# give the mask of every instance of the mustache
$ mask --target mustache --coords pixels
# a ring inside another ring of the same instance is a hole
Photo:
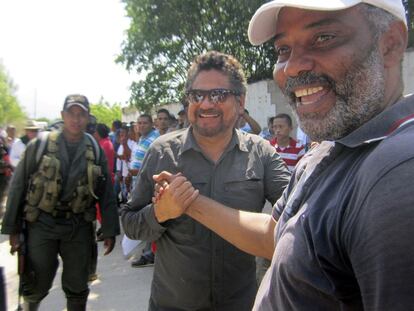
[[[336,84],[334,80],[328,76],[323,74],[318,74],[311,72],[305,72],[296,77],[288,77],[284,89],[282,90],[284,94],[290,98],[294,102],[296,101],[296,97],[294,91],[298,87],[313,84],[318,84],[316,83],[327,85],[334,90]]]
[[[220,114],[220,111],[219,110],[210,108],[211,109],[197,109],[197,113],[200,114],[200,113],[203,114]]]

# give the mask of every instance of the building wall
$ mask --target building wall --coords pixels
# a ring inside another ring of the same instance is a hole
[[[245,107],[249,112],[249,113],[262,127],[266,126],[268,117],[273,115],[275,108],[274,102],[272,98],[273,93],[269,89],[269,81],[260,81],[260,82],[249,84],[247,88],[246,104]]]
[[[267,127],[267,122],[270,117],[280,113],[285,113],[291,116],[294,124],[294,129],[296,129],[297,122],[293,116],[291,108],[287,105],[284,97],[279,89],[273,80],[265,80],[250,84],[249,83],[247,90],[246,107],[249,111],[249,113],[261,126],[263,128]],[[296,136],[296,130],[291,135]]]
[[[404,89],[404,93],[405,95],[414,93],[414,48],[412,48],[406,51],[403,63],[403,71]]]
[[[125,107],[123,108],[122,109],[122,117],[121,122],[126,122],[137,121],[138,118],[141,113],[134,107]],[[156,116],[156,111],[161,108],[167,109],[167,110],[177,118],[178,114],[178,113],[182,108],[183,110],[182,104],[177,103],[173,103],[171,104],[165,105],[161,107],[156,108],[152,114],[153,118],[157,117]]]
[[[134,107],[123,107],[122,110],[122,114],[121,121],[127,123],[134,121],[136,122],[140,114],[138,110]]]

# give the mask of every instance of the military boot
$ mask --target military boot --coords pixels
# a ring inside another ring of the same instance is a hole
[[[83,302],[79,301],[74,301],[68,300],[67,303],[67,311],[86,311],[86,301]]]
[[[23,304],[23,311],[38,311],[40,303],[26,302],[26,300]]]

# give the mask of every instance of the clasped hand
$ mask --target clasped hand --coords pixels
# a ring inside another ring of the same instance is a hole
[[[158,222],[161,223],[178,217],[185,213],[186,210],[197,197],[199,193],[185,177],[180,173],[173,175],[168,172],[164,171],[158,175],[154,175],[153,178],[156,183],[154,191],[154,196],[152,200],[154,206],[155,216]]]

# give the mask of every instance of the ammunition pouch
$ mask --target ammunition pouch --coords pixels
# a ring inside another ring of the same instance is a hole
[[[58,132],[53,132],[49,134],[47,142],[47,152],[41,157],[39,166],[37,171],[31,176],[27,195],[26,196],[26,205],[24,209],[26,220],[30,222],[36,221],[41,210],[57,218],[69,218],[75,215],[83,214],[86,221],[93,221],[96,217],[96,210],[94,204],[98,197],[95,193],[97,189],[101,194],[105,189],[104,178],[101,167],[95,164],[96,159],[93,144],[88,140],[85,156],[87,163],[87,172],[78,182],[73,194],[72,199],[68,202],[59,202],[62,186],[62,179],[60,169],[60,161],[58,157],[58,146],[57,144]]]
[[[84,220],[87,222],[91,222],[95,220],[96,218],[96,210],[95,206],[92,206],[92,207],[85,209],[84,214]]]
[[[70,208],[75,214],[82,213],[87,209],[93,204],[95,200],[89,192],[88,185],[83,177],[78,183],[78,185],[75,190],[73,198],[68,204]]]
[[[24,208],[25,220],[32,223],[33,222],[34,222],[38,219],[40,212],[40,211],[37,207],[26,204]]]
[[[38,173],[35,173],[30,181],[28,189],[28,193],[26,199],[27,203],[32,206],[37,206],[39,203],[43,195],[46,182],[46,178],[44,178],[42,174]]]
[[[42,159],[37,172],[33,174],[29,185],[29,189],[26,200],[30,206],[35,206],[44,211],[49,213],[53,211],[57,203],[61,188],[60,165],[60,161],[56,157],[52,156],[44,155]]]

